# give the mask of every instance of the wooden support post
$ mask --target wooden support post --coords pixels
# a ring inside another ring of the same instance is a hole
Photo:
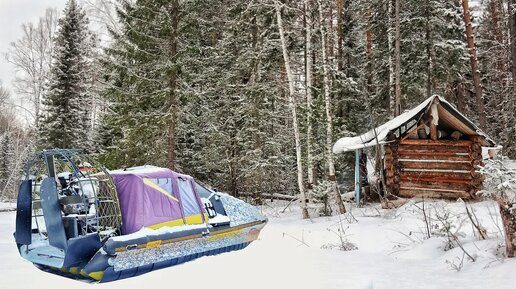
[[[431,105],[430,114],[430,136],[431,140],[436,141],[438,137],[437,132],[437,126],[439,121],[438,106],[439,101],[438,98],[434,98],[434,99]]]
[[[362,150],[358,149],[356,150],[355,151],[355,191],[356,197],[355,195],[356,201],[356,205],[358,209],[360,206],[360,196],[361,190],[360,171],[360,162]]]
[[[431,122],[430,125],[430,136],[431,140],[432,140],[436,141],[437,139],[437,130],[436,125]]]
[[[430,132],[430,136],[431,140],[436,141],[437,139],[437,127],[434,123],[432,116],[429,123]]]

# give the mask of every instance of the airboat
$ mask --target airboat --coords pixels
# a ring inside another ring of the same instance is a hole
[[[71,278],[95,282],[108,282],[140,275],[151,271],[176,265],[201,257],[245,248],[256,239],[267,221],[257,208],[232,196],[209,189],[189,176],[164,168],[148,166],[109,171],[78,150],[48,150],[37,153],[27,162],[25,175],[18,192],[15,238],[20,255],[42,270]]]

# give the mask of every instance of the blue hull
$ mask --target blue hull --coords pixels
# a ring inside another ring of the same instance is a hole
[[[103,273],[103,276],[101,280],[96,280],[88,276],[81,275],[77,272],[72,273],[66,270],[51,267],[34,263],[35,266],[44,271],[68,278],[89,283],[105,283],[133,277],[137,276],[157,270],[167,268],[185,263],[205,256],[211,256],[243,249],[247,247],[251,242],[238,244],[194,254],[159,262],[119,271],[115,271],[113,266],[107,267]]]

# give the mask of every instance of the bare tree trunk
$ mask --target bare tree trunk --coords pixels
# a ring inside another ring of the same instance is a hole
[[[328,12],[327,10],[328,16],[328,25],[329,33],[327,33],[327,40],[328,46],[327,44],[329,59],[334,59],[334,43],[335,39],[333,31],[333,1],[329,1]]]
[[[432,51],[431,51],[433,46],[431,42],[431,38],[430,19],[430,12],[428,8],[428,6],[431,4],[427,3],[426,6],[426,13],[425,30],[426,42],[427,64],[427,74],[426,93],[426,97],[430,97],[432,94]]]
[[[515,11],[516,5],[516,0],[509,0],[508,3],[509,24],[510,42],[510,52],[512,79],[514,88],[516,89],[516,9]]]
[[[495,77],[498,88],[497,92],[491,102],[495,102],[497,107],[504,112],[495,122],[499,122],[495,126],[500,127],[502,131],[506,128],[511,126],[508,117],[507,112],[512,110],[506,108],[510,101],[511,94],[509,88],[507,63],[508,57],[506,48],[506,43],[508,27],[506,26],[505,21],[500,21],[500,12],[504,13],[499,0],[491,0],[488,4],[488,9],[490,12],[492,19],[492,29],[494,33],[496,41],[495,52],[495,58],[497,74]],[[506,143],[504,137],[508,133],[500,133],[501,142]]]
[[[311,45],[312,33],[311,31],[312,25],[310,6],[310,0],[305,0],[305,8],[306,30],[305,40],[306,54],[305,58],[306,68],[306,85],[305,89],[307,106],[307,159],[308,181],[307,188],[308,192],[308,196],[311,196],[314,184],[314,170],[313,166],[312,143],[312,76],[313,72],[312,63],[312,49]],[[302,199],[302,205],[303,217],[308,218],[308,212],[306,203],[306,199]]]
[[[514,205],[509,202],[506,198],[500,197],[497,201],[500,211],[500,215],[503,222],[504,228],[507,257],[514,257],[516,249],[516,217],[510,208]]]
[[[293,77],[290,65],[286,42],[284,34],[283,26],[280,7],[278,0],[276,0],[275,3],[276,14],[282,49],[289,89],[288,100],[289,98],[289,105],[291,110],[295,141],[296,155],[297,165],[298,185],[302,201],[306,201],[306,198],[303,183],[303,172],[302,163],[301,146],[300,133],[298,125],[296,106],[294,95],[295,94]],[[303,212],[303,218],[308,218],[308,212],[306,209],[306,205],[304,205]]]
[[[343,0],[337,0],[337,37],[338,41],[337,46],[338,51],[337,52],[337,69],[339,72],[343,70],[343,28],[342,30],[343,22]]]
[[[328,75],[328,69],[327,64],[326,53],[325,32],[322,19],[323,19],[322,9],[320,0],[318,0],[319,20],[319,25],[321,36],[321,44],[323,67],[323,78],[324,86],[326,118],[326,126],[327,130],[326,141],[326,149],[327,159],[329,170],[329,180],[332,184],[333,193],[335,196],[335,200],[339,209],[339,212],[342,214],[347,213],[339,191],[338,185],[336,180],[335,171],[334,159],[332,150],[333,142],[333,136],[331,104],[330,89]]]
[[[503,48],[506,42],[506,27],[503,21],[500,21],[500,11],[502,7],[499,7],[499,0],[491,0],[488,6],[492,16],[493,28],[495,36],[497,49],[495,49],[501,53],[497,54],[497,59],[496,61],[497,65],[497,69],[501,76],[499,80],[500,82],[500,87],[505,87],[504,83],[506,80],[506,73],[507,69],[506,64],[505,52]]]
[[[387,31],[388,35],[388,50],[389,56],[388,60],[389,66],[389,103],[390,113],[393,117],[397,115],[395,113],[396,109],[395,86],[395,67],[393,53],[394,40],[395,36],[393,34],[393,13],[393,0],[386,0],[387,5],[388,5],[387,9],[388,13],[388,27]]]
[[[395,0],[395,103],[394,116],[397,116],[401,114],[401,97],[400,76],[400,70],[401,66],[400,55],[400,28],[399,5],[399,0]]]
[[[373,85],[373,67],[372,44],[372,19],[371,6],[369,6],[367,12],[367,23],[366,40],[366,44],[367,66],[367,91],[370,97],[374,92]]]
[[[460,80],[457,82],[456,89],[457,107],[460,113],[466,114],[465,95],[464,97],[465,92],[464,91],[464,86],[463,84]]]
[[[477,106],[477,113],[479,116],[479,122],[481,129],[486,130],[486,118],[485,107],[482,92],[480,73],[478,63],[476,49],[474,42],[473,30],[469,8],[468,0],[462,0],[462,4],[464,12],[464,20],[466,29],[466,33],[468,49],[469,53],[474,85],[475,89],[476,102]]]
[[[176,82],[177,76],[177,70],[175,67],[170,71],[168,87],[168,111],[169,115],[168,140],[167,150],[168,154],[167,160],[168,166],[171,170],[175,170],[176,154],[175,150],[176,146],[176,132],[177,110]],[[177,43],[177,34],[179,18],[179,0],[172,0],[170,5],[171,31],[169,42],[169,56],[171,59],[174,66],[176,65]]]

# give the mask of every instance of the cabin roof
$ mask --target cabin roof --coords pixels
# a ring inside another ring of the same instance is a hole
[[[411,130],[416,127],[425,114],[429,113],[433,104],[437,106],[437,118],[439,128],[443,128],[458,131],[467,136],[480,136],[484,146],[495,146],[495,142],[475,124],[469,119],[461,113],[451,104],[442,97],[435,95],[428,98],[416,107],[361,135],[353,137],[345,137],[340,139],[333,145],[333,153],[342,153],[381,144],[387,143],[387,137],[391,132],[398,138],[403,136]]]

